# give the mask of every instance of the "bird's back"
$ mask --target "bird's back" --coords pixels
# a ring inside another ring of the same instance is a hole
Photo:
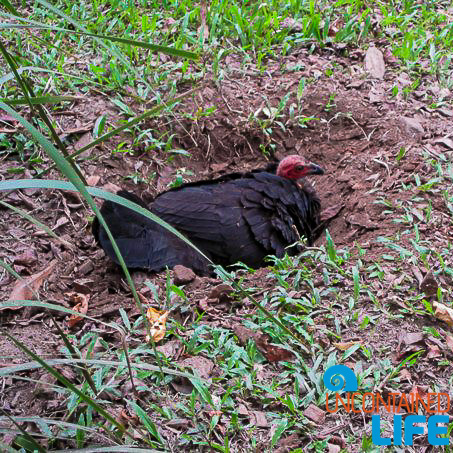
[[[252,267],[260,267],[266,255],[272,254],[280,257],[284,255],[286,247],[296,242],[303,236],[310,243],[314,240],[319,222],[320,201],[308,182],[302,190],[295,182],[265,171],[256,171],[244,174],[231,174],[226,177],[207,182],[191,183],[176,189],[171,190],[157,196],[150,209],[157,215],[175,227],[201,248],[209,253],[215,263],[226,265],[241,261]],[[298,250],[293,248],[289,252],[293,254]]]

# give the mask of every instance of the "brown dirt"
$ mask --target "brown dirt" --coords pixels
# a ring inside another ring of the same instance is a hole
[[[409,227],[393,221],[394,217],[380,201],[387,200],[399,206],[414,195],[414,190],[402,192],[400,184],[412,182],[416,172],[426,182],[435,176],[433,168],[426,163],[422,153],[443,154],[452,160],[452,152],[435,140],[446,136],[451,127],[451,120],[429,106],[436,94],[429,90],[433,80],[425,80],[417,95],[413,93],[407,98],[391,96],[391,88],[405,80],[390,67],[383,81],[370,80],[363,73],[360,62],[329,54],[312,55],[302,51],[277,64],[270,64],[265,74],[256,70],[242,71],[233,57],[228,63],[233,70],[219,83],[206,79],[197,93],[178,106],[176,116],[149,120],[142,126],[157,131],[167,130],[175,133],[174,148],[184,148],[192,154],[190,159],[178,157],[169,162],[166,153],[148,153],[136,148],[135,155],[106,153],[115,143],[102,145],[103,156],[96,161],[88,160],[81,164],[86,175],[99,177],[97,186],[102,187],[108,184],[128,188],[149,200],[155,193],[165,189],[182,166],[187,170],[184,176],[186,180],[211,178],[227,172],[254,168],[266,163],[267,155],[275,149],[275,157],[298,153],[326,168],[326,175],[315,180],[324,208],[343,205],[339,215],[330,222],[328,229],[337,247],[352,247],[357,243],[367,250],[364,263],[380,262],[389,274],[379,288],[374,288],[382,299],[394,297],[396,306],[401,303],[392,283],[402,272],[382,262],[383,246],[375,241],[379,236],[394,237]],[[25,190],[7,195],[5,200],[27,210],[75,247],[71,249],[52,239],[10,211],[0,207],[1,256],[23,277],[39,272],[55,258],[59,264],[40,292],[43,300],[70,307],[67,291],[75,291],[91,295],[88,314],[99,320],[121,322],[119,309],[123,308],[132,320],[139,315],[120,272],[96,246],[90,232],[90,213],[75,195],[56,191]],[[48,315],[33,308],[0,312],[0,326],[43,357],[61,357],[62,343]],[[36,384],[0,378],[0,406],[16,415],[30,414],[48,416],[64,410],[64,401],[51,403],[45,399],[35,399]],[[397,332],[418,331],[421,325],[438,324],[414,313],[403,318],[391,316],[367,337],[368,347],[381,352],[380,359],[389,358],[401,340]],[[64,130],[80,128],[93,123],[99,113],[116,112],[111,103],[96,95],[80,101],[68,114],[55,115]],[[419,195],[433,204],[433,214],[438,220],[436,230],[421,231],[422,235],[440,246],[453,239],[450,216],[440,193],[424,192]],[[202,311],[213,288],[219,281],[198,278],[185,289],[191,308],[174,311],[181,323],[191,322],[195,318],[194,307]],[[203,317],[204,323],[231,328],[254,308],[249,304],[232,305],[228,298]],[[78,339],[95,329],[113,348],[120,347],[120,337],[94,321],[86,321],[73,332]],[[0,336],[1,364],[20,363],[27,359],[6,338]],[[301,125],[291,118],[291,110],[297,112],[297,88],[301,76],[313,80],[306,87],[300,102],[300,115],[317,118]],[[246,285],[271,291],[275,283],[267,279],[267,271],[258,271],[247,279]],[[382,312],[364,297],[355,309],[362,316],[381,316]],[[15,281],[5,271],[0,278],[0,298],[7,301]],[[272,122],[266,117],[265,107],[276,107],[287,93],[289,98],[279,117]],[[451,371],[437,367],[434,372],[440,387],[447,391]],[[122,179],[135,172],[145,178],[155,172],[156,176],[149,185]],[[405,124],[401,117],[416,118],[424,129],[418,134]],[[165,290],[166,275],[150,276],[162,296]],[[434,374],[427,369],[415,379],[418,384],[431,384]],[[27,252],[35,254],[36,260],[17,265],[17,257]],[[341,318],[348,306],[340,304],[335,312],[335,301],[329,301],[333,311]],[[333,319],[318,318],[319,324],[335,330]],[[364,334],[357,327],[344,342]],[[399,164],[396,157],[403,146],[408,151]],[[299,62],[304,62],[304,71],[289,71]],[[272,134],[265,134],[257,122],[266,123]],[[145,275],[137,272],[135,277],[140,289]],[[27,375],[38,380],[43,372],[33,371]],[[199,115],[214,105],[215,112],[207,116]],[[0,165],[2,173],[12,163],[4,160]],[[324,76],[325,70],[334,67],[334,77]],[[353,419],[352,423],[361,426],[362,421]],[[60,315],[59,323],[65,325],[65,318]],[[446,275],[443,283],[452,285]],[[325,243],[324,234],[317,245]],[[92,150],[91,157],[102,153]],[[326,426],[335,426],[332,420]]]

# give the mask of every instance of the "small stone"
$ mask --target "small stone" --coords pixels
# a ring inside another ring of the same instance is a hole
[[[409,135],[414,136],[423,135],[424,133],[424,129],[420,123],[419,121],[414,118],[406,117],[402,117],[401,120],[400,120],[406,131]]]
[[[174,284],[177,285],[183,285],[191,282],[196,279],[196,275],[192,270],[181,265],[177,265],[173,267],[174,275]]]
[[[211,290],[211,291],[209,295],[209,299],[216,299],[220,301],[221,302],[227,302],[231,299],[231,295],[234,291],[232,287],[230,285],[226,284],[220,284]]]
[[[340,446],[329,443],[327,445],[328,449],[328,453],[339,453],[341,451],[341,447]]]
[[[318,424],[324,423],[325,417],[325,411],[312,404],[310,404],[304,412],[303,415],[314,422]]]

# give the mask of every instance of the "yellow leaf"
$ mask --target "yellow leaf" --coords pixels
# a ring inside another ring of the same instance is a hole
[[[360,341],[350,341],[352,342],[336,343],[332,344],[338,349],[342,351],[346,351],[347,350],[353,346],[357,344],[362,344],[362,342]]]
[[[147,311],[147,317],[150,324],[150,331],[151,337],[155,343],[164,338],[166,330],[166,320],[168,316],[169,312],[167,311],[159,311],[153,308],[154,307],[149,307]],[[146,341],[150,341],[148,334],[146,337]]]

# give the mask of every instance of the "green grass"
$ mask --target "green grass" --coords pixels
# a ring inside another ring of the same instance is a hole
[[[390,45],[393,53],[410,72],[414,83],[403,90],[415,90],[424,74],[435,74],[442,85],[451,87],[451,49],[453,45],[453,28],[446,14],[448,2],[422,3],[407,1],[402,3],[349,1],[328,2],[294,1],[237,2],[228,0],[210,2],[206,7],[190,0],[161,2],[102,1],[79,4],[76,9],[71,2],[38,0],[20,19],[4,9],[3,34],[10,44],[10,50],[21,71],[30,79],[35,95],[49,99],[55,95],[88,95],[94,90],[107,96],[129,117],[137,116],[145,103],[157,103],[176,95],[178,83],[199,83],[211,70],[220,80],[229,72],[224,59],[231,53],[242,57],[242,69],[255,65],[265,71],[267,63],[291,53],[301,46],[307,46],[313,51],[320,47],[347,44],[341,51],[347,53],[357,47],[365,48],[376,38]],[[43,162],[39,150],[25,137],[16,136],[13,142],[7,134],[0,134],[0,139],[10,155],[17,155],[17,164],[9,172],[23,172],[27,161],[33,168],[41,168]],[[132,137],[125,137],[117,150],[121,152],[131,151],[148,152],[164,150],[174,153],[170,133],[156,134],[132,131]],[[203,59],[195,63],[158,55],[150,49],[138,46],[137,42],[170,47],[178,51],[190,50],[203,55]],[[262,130],[271,132],[269,126],[274,123],[285,131],[285,125],[278,119],[286,103],[284,99],[274,113],[271,108],[264,120],[255,119]],[[22,97],[9,73],[0,84],[0,96],[6,101]],[[110,39],[91,37],[87,34],[109,35]],[[111,118],[106,118],[106,132],[111,131]],[[59,108],[58,104],[49,106],[49,113]],[[14,28],[19,22],[30,28]],[[263,147],[264,152],[273,151],[274,143],[269,148]],[[201,26],[206,26],[207,33],[201,33]],[[132,107],[129,98],[134,98],[136,104]],[[114,42],[115,36],[125,42]]]

